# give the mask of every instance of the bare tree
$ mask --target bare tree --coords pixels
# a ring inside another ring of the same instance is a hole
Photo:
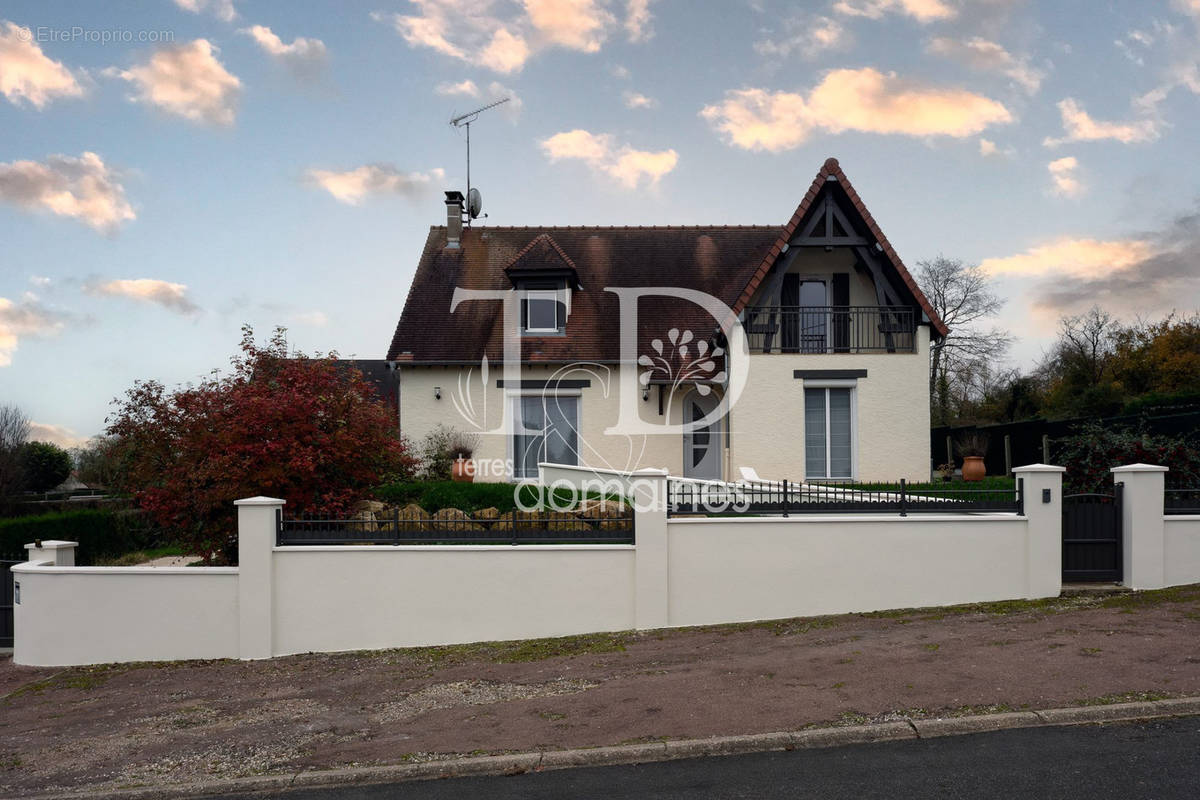
[[[918,262],[918,282],[938,315],[950,329],[948,336],[930,344],[930,363],[929,388],[942,422],[946,421],[950,403],[950,394],[956,387],[969,393],[979,375],[990,374],[1005,357],[1013,338],[1007,330],[997,327],[983,328],[980,323],[999,313],[1005,302],[991,290],[989,276],[977,265],[939,256],[931,260]]]
[[[1099,384],[1109,364],[1110,358],[1115,346],[1118,324],[1112,315],[1098,306],[1093,306],[1082,314],[1060,318],[1059,324],[1059,338],[1054,353],[1061,363],[1059,368],[1069,366],[1092,385]]]
[[[31,427],[30,419],[14,404],[2,404],[0,408],[0,497],[10,496],[20,490],[23,482],[20,460],[20,450],[28,439]]]

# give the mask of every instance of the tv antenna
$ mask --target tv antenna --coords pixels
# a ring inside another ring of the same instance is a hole
[[[456,128],[466,127],[466,169],[468,205],[466,211],[466,222],[469,227],[471,220],[479,216],[481,208],[481,200],[477,189],[472,196],[470,173],[470,126],[479,116],[483,112],[508,102],[511,98],[505,97],[467,113],[452,118],[449,123]]]

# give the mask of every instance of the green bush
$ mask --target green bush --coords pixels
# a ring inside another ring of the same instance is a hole
[[[1137,463],[1150,464],[1169,467],[1167,480],[1175,485],[1192,487],[1200,485],[1200,447],[1190,438],[1137,433],[1128,431],[1107,429],[1097,424],[1088,424],[1079,434],[1059,440],[1061,448],[1057,461],[1067,469],[1064,479],[1065,490],[1073,492],[1107,492],[1113,487],[1113,478],[1109,470],[1114,467]]]
[[[414,503],[429,512],[435,512],[444,508],[456,508],[470,513],[483,508],[495,507],[502,513],[515,510],[518,490],[523,504],[527,508],[539,504],[541,487],[534,485],[517,485],[505,483],[473,483],[445,481],[395,483],[378,487],[375,492],[376,498],[384,502],[401,506]],[[562,502],[570,498],[569,491],[558,489],[555,494]],[[589,493],[589,497],[599,497],[594,493]]]
[[[144,512],[129,510],[112,512],[103,510],[76,510],[0,520],[0,555],[24,557],[25,545],[40,540],[66,540],[79,542],[75,560],[78,565],[94,565],[98,560],[114,558],[131,551],[164,545],[162,534],[152,528]]]
[[[49,491],[63,482],[69,477],[72,465],[71,457],[66,450],[54,444],[45,442],[28,442],[22,446],[19,456],[20,463],[23,474],[23,483],[26,490],[40,493]]]

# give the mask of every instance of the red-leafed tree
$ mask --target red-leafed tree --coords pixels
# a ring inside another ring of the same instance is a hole
[[[264,494],[286,499],[288,511],[340,515],[378,484],[411,476],[415,461],[398,432],[394,414],[356,369],[338,365],[333,354],[326,357],[289,353],[284,329],[277,329],[266,346],[256,345],[251,328],[244,327],[240,353],[232,359],[233,371],[169,392],[156,381],[135,382],[107,422],[120,466],[117,482],[164,527],[177,534],[183,544],[209,562],[233,559],[236,547],[234,499]]]

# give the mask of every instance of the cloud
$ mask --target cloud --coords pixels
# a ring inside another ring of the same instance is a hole
[[[127,201],[117,173],[105,164],[100,156],[91,152],[83,152],[79,158],[62,155],[50,155],[45,162],[23,161],[0,163],[0,201],[28,210],[43,210],[79,220],[100,232],[113,233],[123,222],[136,219],[136,215]]]
[[[453,95],[464,95],[474,97],[478,97],[480,93],[479,87],[471,80],[467,79],[457,83],[452,83],[446,82],[439,84],[435,87],[435,92],[440,95],[452,96]]]
[[[0,297],[0,367],[10,366],[21,337],[42,338],[57,335],[65,326],[68,316],[42,306],[35,298],[27,297],[16,303],[6,297]]]
[[[71,429],[65,426],[35,422],[31,422],[29,441],[48,442],[66,448],[78,447],[86,443],[88,437],[81,436]]]
[[[658,101],[638,92],[626,91],[622,96],[626,107],[632,109],[651,109],[658,107]]]
[[[754,49],[761,55],[773,57],[786,57],[797,51],[805,59],[813,59],[825,52],[846,48],[851,42],[852,37],[844,26],[837,20],[824,16],[819,16],[813,19],[793,17],[784,22],[784,35],[779,38],[769,38],[755,42]]]
[[[1077,101],[1071,98],[1066,98],[1058,103],[1065,135],[1059,138],[1049,137],[1044,139],[1043,144],[1049,147],[1071,142],[1094,141],[1110,139],[1126,144],[1153,141],[1159,137],[1159,124],[1153,120],[1149,119],[1127,122],[1108,122],[1094,120]]]
[[[958,13],[954,7],[940,0],[837,0],[832,9],[837,13],[849,16],[869,18],[875,20],[881,19],[885,14],[892,13],[910,16],[922,24],[953,18]]]
[[[582,52],[593,53],[599,51],[606,37],[608,28],[614,24],[615,18],[594,0],[524,0],[525,9],[531,25],[546,42]]]
[[[195,15],[209,9],[215,17],[226,22],[230,22],[237,18],[238,14],[232,0],[174,0],[176,6]]]
[[[136,102],[145,102],[192,121],[221,125],[232,125],[235,117],[235,108],[241,89],[241,81],[226,70],[216,56],[220,50],[205,39],[198,39],[189,43],[167,46],[156,51],[146,63],[127,70],[106,70],[106,74],[115,76],[134,84],[138,93],[131,98]]]
[[[36,287],[41,288],[46,288],[51,285],[52,281],[49,277],[33,275],[29,277],[29,282]]]
[[[60,62],[50,59],[33,40],[32,30],[7,21],[0,21],[0,92],[11,102],[16,105],[26,102],[40,110],[48,103],[57,98],[83,96],[83,89],[72,73]]]
[[[310,77],[323,68],[327,61],[327,50],[325,45],[320,39],[297,37],[289,44],[285,44],[268,26],[255,25],[238,32],[251,36],[263,51],[287,67],[300,77]]]
[[[1053,184],[1053,190],[1055,194],[1066,197],[1078,197],[1084,193],[1085,188],[1077,175],[1078,163],[1076,157],[1063,157],[1048,163],[1047,168],[1051,176]]]
[[[629,41],[639,43],[647,41],[654,37],[655,33],[651,26],[652,18],[650,11],[650,6],[654,0],[627,0],[625,21],[624,25]]]
[[[744,149],[777,152],[798,147],[815,131],[835,133],[851,131],[918,136],[942,136],[963,137],[977,134],[990,125],[1011,122],[1012,115],[1001,103],[963,89],[928,86],[899,78],[895,73],[881,73],[871,68],[831,70],[806,96],[798,93],[757,89],[728,90],[722,102],[705,107],[700,114],[733,145]]]
[[[187,285],[155,279],[141,278],[137,279],[90,280],[84,284],[83,291],[87,294],[104,297],[123,297],[142,302],[158,305],[172,312],[188,315],[199,313],[200,309],[187,295]]]
[[[372,12],[371,17],[377,21],[390,24],[410,46],[426,48],[475,66],[482,66],[506,74],[521,70],[530,53],[528,45],[522,33],[510,29],[509,25],[491,14],[493,0],[409,0],[419,13],[409,15],[394,13]]]
[[[953,60],[975,70],[999,74],[1009,78],[1030,95],[1037,93],[1045,73],[1029,65],[1027,57],[1017,57],[995,42],[977,36],[966,40],[960,40],[949,37],[935,37],[926,45],[926,52]]]
[[[673,170],[679,160],[675,150],[649,151],[636,150],[629,145],[616,146],[610,134],[593,134],[580,128],[570,131],[562,132],[541,141],[540,145],[552,162],[566,159],[581,160],[598,173],[609,176],[625,187],[631,189],[636,188],[643,179],[650,185],[656,184],[660,178]]]
[[[495,31],[490,42],[483,50],[480,55],[482,65],[500,73],[510,73],[520,71],[530,54],[529,46],[523,36],[510,32],[507,28],[501,27]]]
[[[530,57],[540,49],[554,46],[590,53],[600,51],[617,19],[607,10],[605,0],[525,0],[520,4],[490,0],[409,0],[416,12],[412,14],[372,12],[371,17],[377,21],[389,24],[413,47],[427,48],[474,66],[481,66],[503,74],[519,72]]]
[[[425,191],[436,181],[444,179],[444,170],[436,168],[426,173],[417,172],[405,173],[392,164],[371,164],[344,171],[309,169],[306,174],[307,179],[314,185],[325,190],[341,203],[358,206],[368,195],[399,194],[414,197]]]
[[[623,80],[627,80],[631,78],[632,73],[627,67],[617,64],[609,66],[608,70],[613,77]]]
[[[1012,146],[1002,147],[998,146],[995,142],[989,139],[981,137],[979,140],[979,149],[980,155],[986,158],[996,157],[1001,158],[1013,158],[1016,154],[1016,150]]]
[[[497,100],[505,97],[509,98],[509,101],[496,109],[511,122],[515,122],[525,107],[522,98],[513,90],[498,82],[494,81],[487,86],[484,98],[489,101]]]
[[[1010,275],[1036,279],[1028,291],[1032,304],[1045,312],[1073,313],[1096,304],[1127,316],[1160,313],[1179,308],[1194,308],[1200,305],[1200,274],[1194,267],[1200,259],[1200,211],[1178,216],[1160,229],[1123,238],[1104,240],[1063,238],[1010,257],[985,259],[980,266],[995,276]]]

